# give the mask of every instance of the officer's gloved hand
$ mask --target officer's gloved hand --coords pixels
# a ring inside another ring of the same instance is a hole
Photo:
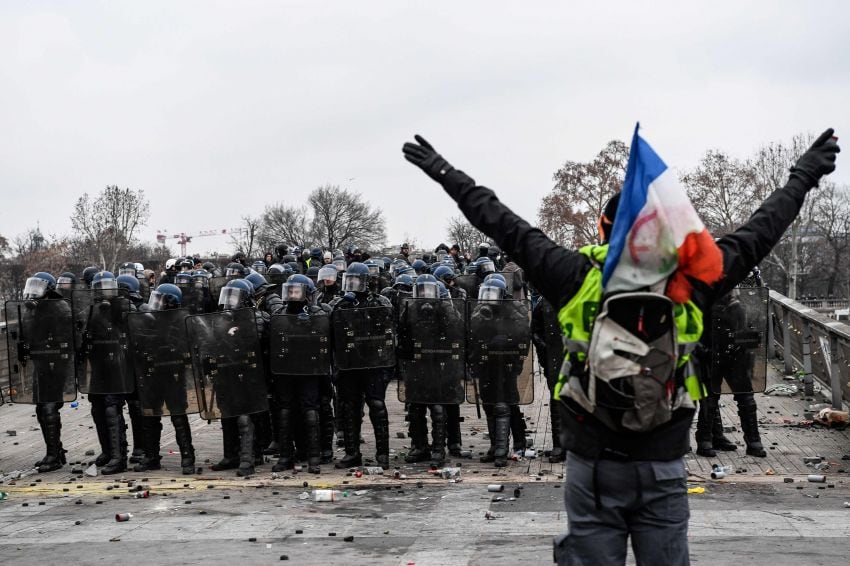
[[[24,304],[25,308],[30,309],[35,309],[37,305],[36,301],[32,300],[28,300],[24,302]]]
[[[404,157],[409,161],[420,168],[433,179],[439,183],[442,183],[443,178],[446,174],[454,169],[425,139],[418,135],[415,135],[415,140],[419,143],[405,143],[403,147]]]
[[[800,157],[795,165],[790,169],[792,177],[797,177],[811,187],[817,187],[820,178],[834,171],[836,155],[841,150],[833,138],[834,130],[830,127],[818,137],[809,149]]]

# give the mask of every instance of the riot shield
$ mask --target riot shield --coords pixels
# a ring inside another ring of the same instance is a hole
[[[185,309],[131,313],[128,318],[131,358],[136,380],[139,401],[145,416],[179,415],[199,412],[200,407],[194,382],[191,359],[186,338],[185,319],[190,313]]]
[[[182,308],[188,310],[190,314],[203,314],[207,312],[206,310],[208,302],[203,288],[199,288],[193,285],[181,288],[182,294]],[[217,302],[218,297],[216,297]]]
[[[468,377],[466,390],[468,402],[488,404],[502,403],[513,404],[528,404],[533,402],[533,361],[531,349],[530,301],[514,300],[501,300],[489,301],[467,300],[468,318],[467,363]]]
[[[469,299],[477,299],[478,295],[478,290],[480,283],[478,276],[473,274],[463,274],[465,275],[460,275],[455,278],[455,283],[457,287],[465,290]]]
[[[327,313],[318,315],[303,314],[280,314],[272,316],[269,328],[270,372],[277,375],[331,375],[330,317]]]
[[[465,301],[461,299],[420,299],[408,298],[401,301],[398,332],[398,344],[399,371],[401,378],[398,388],[398,397],[401,402],[429,404],[458,404],[464,402],[465,350],[466,328]]]
[[[191,354],[196,386],[199,390],[200,411],[203,418],[208,419],[225,418],[268,411],[267,389],[261,350],[254,310],[249,308],[200,315],[188,316],[185,321],[189,350]]]
[[[42,299],[37,301],[9,301],[5,302],[6,335],[8,354],[10,398],[13,402],[29,404],[70,402],[76,398],[73,327],[71,303],[63,299]]]
[[[228,279],[222,275],[217,277],[211,277],[209,280],[209,288],[212,299],[213,305],[217,305],[220,296],[220,292],[223,287],[228,283]]]
[[[127,316],[130,310],[130,301],[126,298],[117,296],[108,298],[100,294],[102,291],[81,290],[73,292],[73,302],[75,309],[75,324],[82,329],[82,338],[78,352],[78,374],[80,392],[88,394],[113,394],[132,393],[135,388],[134,378],[129,358],[129,348],[127,332]],[[88,310],[83,308],[88,303]]]
[[[393,317],[393,308],[379,306],[377,307],[347,308],[334,310],[332,317],[335,366],[341,370],[346,370],[391,367],[395,366],[395,343]]]
[[[767,365],[767,335],[769,291],[766,287],[738,287],[717,301],[712,309],[711,322],[712,341],[710,382],[712,391],[719,394],[760,392],[766,388]]]
[[[563,337],[557,317],[557,313],[554,308],[546,299],[541,297],[534,309],[534,315],[542,318],[541,325],[543,334],[540,338],[545,351],[545,355],[539,351],[537,353],[539,362],[547,380],[556,380],[562,366],[564,357],[563,346]]]
[[[514,300],[522,300],[526,299],[525,292],[523,286],[522,271],[501,271],[500,273],[505,279],[508,292]]]

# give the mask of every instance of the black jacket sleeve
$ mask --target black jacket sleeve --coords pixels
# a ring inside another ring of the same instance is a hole
[[[723,254],[723,278],[706,292],[709,304],[723,296],[744,279],[754,266],[758,265],[762,260],[780,240],[785,231],[796,218],[803,204],[810,186],[799,178],[792,176],[785,186],[773,192],[752,215],[748,221],[734,232],[719,239],[717,243]]]
[[[590,266],[589,261],[576,251],[569,250],[555,243],[539,229],[532,226],[499,201],[494,192],[488,188],[476,185],[474,180],[460,170],[453,169],[443,177],[442,184],[447,193],[458,203],[459,208],[472,224],[491,238],[524,270],[527,278],[550,303],[560,308],[578,291]]]

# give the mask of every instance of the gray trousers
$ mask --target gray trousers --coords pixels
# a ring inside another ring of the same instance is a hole
[[[676,566],[689,564],[687,537],[689,514],[686,483],[687,476],[683,459],[668,461],[634,461],[626,462],[607,460],[591,461],[569,452],[567,460],[565,503],[568,520],[568,533],[555,539],[555,559],[558,565],[576,566],[625,564],[629,535],[637,566]]]

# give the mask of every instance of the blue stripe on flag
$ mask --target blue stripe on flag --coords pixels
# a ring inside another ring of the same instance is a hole
[[[611,276],[625,247],[628,235],[639,213],[646,203],[649,185],[666,170],[667,166],[643,138],[639,136],[639,123],[637,123],[634,133],[624,182],[611,235],[609,239],[609,249],[603,269],[603,279],[602,284],[604,288]]]

